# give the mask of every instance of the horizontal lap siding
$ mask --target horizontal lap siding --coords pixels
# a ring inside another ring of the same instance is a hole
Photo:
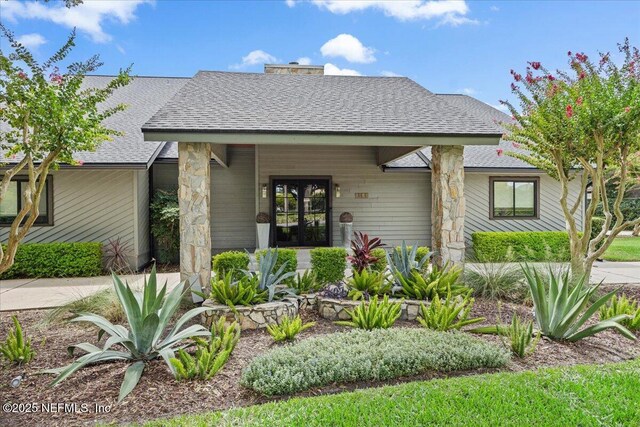
[[[403,240],[410,242],[417,242],[421,245],[430,244],[431,225],[430,221],[431,191],[429,174],[414,172],[401,173],[383,172],[376,165],[376,150],[372,147],[272,146],[260,146],[258,149],[260,185],[268,183],[270,176],[331,176],[333,184],[340,184],[341,198],[333,198],[333,243],[337,246],[340,242],[339,215],[346,210],[354,215],[354,230],[381,237],[388,245],[397,245]],[[270,212],[270,200],[260,198],[260,210]],[[355,199],[355,193],[368,193],[368,199]]]
[[[471,234],[476,231],[552,231],[565,230],[565,221],[559,202],[561,190],[559,183],[546,175],[530,175],[540,177],[540,218],[532,220],[489,220],[489,195],[490,187],[489,176],[514,176],[507,174],[491,174],[470,172],[465,175],[465,190],[466,205],[465,228],[465,238],[470,242]],[[570,183],[569,199],[572,204],[580,194],[580,180],[575,180]],[[582,228],[583,214],[583,208],[576,215],[580,229]],[[519,177],[526,177],[527,175],[520,174]]]
[[[53,182],[54,226],[33,226],[23,242],[37,243],[44,242],[87,242],[91,241],[107,243],[109,239],[119,238],[130,245],[132,260],[135,264],[134,217],[134,172],[130,170],[89,170],[80,168],[68,169],[52,172]],[[6,228],[0,228],[0,238],[5,242],[8,234]]]

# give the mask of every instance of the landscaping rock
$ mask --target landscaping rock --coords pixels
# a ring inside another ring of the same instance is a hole
[[[206,300],[203,304],[204,307],[209,307],[211,309],[202,314],[203,323],[209,327],[212,322],[216,321],[221,317],[226,317],[229,322],[237,320],[240,325],[242,330],[250,330],[264,328],[269,324],[280,323],[284,316],[295,317],[298,313],[298,299],[294,298],[287,298],[280,301],[276,301],[250,306],[235,306],[235,313],[229,306],[217,303],[211,300]]]
[[[360,305],[360,301],[344,300],[329,298],[318,297],[316,302],[319,313],[322,318],[330,320],[347,320],[351,318],[346,310],[351,310]],[[400,320],[406,320],[411,321],[416,319],[418,315],[420,303],[424,303],[424,301],[414,300],[405,300],[390,298],[390,302],[402,302],[401,307],[401,313]]]

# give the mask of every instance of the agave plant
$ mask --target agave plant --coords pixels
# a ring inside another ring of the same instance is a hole
[[[417,259],[418,243],[414,244],[410,250],[405,241],[403,241],[401,247],[397,250],[392,251],[386,254],[387,259],[387,263],[394,277],[400,276],[406,279],[411,278],[413,271],[421,271],[429,260],[433,252],[426,253],[421,259]]]
[[[175,376],[175,371],[170,361],[178,350],[185,347],[183,341],[189,338],[210,336],[211,332],[201,325],[192,325],[184,328],[187,322],[206,311],[206,307],[194,308],[183,314],[169,331],[165,333],[173,316],[179,308],[181,300],[189,290],[185,290],[184,283],[179,284],[167,294],[165,285],[157,292],[156,270],[154,265],[148,280],[145,279],[143,293],[135,292],[127,283],[123,284],[119,277],[112,273],[114,285],[119,301],[122,305],[127,319],[127,325],[114,325],[102,316],[86,313],[74,318],[71,322],[89,322],[99,328],[98,341],[106,332],[108,336],[102,348],[87,342],[70,346],[67,351],[71,357],[76,348],[87,353],[65,367],[46,371],[58,375],[50,385],[56,385],[87,365],[121,360],[133,362],[126,370],[119,394],[118,402],[122,401],[136,386],[148,361],[161,358],[165,361],[171,371]]]
[[[590,301],[601,285],[585,288],[586,276],[581,277],[571,291],[571,282],[569,269],[558,275],[550,271],[548,277],[548,292],[544,281],[535,269],[525,266],[523,271],[533,299],[535,319],[541,334],[550,338],[577,341],[610,328],[616,329],[624,336],[635,341],[635,336],[619,323],[630,317],[624,314],[615,316],[585,327],[585,323],[615,294],[616,290],[608,293],[598,299],[590,305]]]
[[[278,259],[278,248],[272,250],[268,248],[258,261],[258,268],[256,272],[251,272],[245,271],[245,275],[257,277],[258,281],[258,289],[267,291],[267,301],[272,301],[278,295],[295,295],[294,291],[288,288],[284,288],[278,289],[278,286],[285,282],[288,278],[295,276],[295,272],[285,272],[288,262],[284,262],[279,269],[275,270],[276,263]]]
[[[368,235],[361,232],[354,232],[354,238],[351,243],[351,247],[353,255],[347,257],[347,259],[351,264],[353,269],[359,273],[368,268],[380,260],[379,256],[374,256],[373,251],[384,246],[380,238],[374,238],[370,239]]]

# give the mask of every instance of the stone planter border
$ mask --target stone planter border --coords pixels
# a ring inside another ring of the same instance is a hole
[[[341,300],[337,299],[318,297],[317,300],[317,305],[319,313],[321,317],[330,320],[346,320],[351,319],[346,310],[352,310],[359,305],[360,305],[361,301],[356,301],[345,299]],[[401,315],[399,320],[416,320],[419,310],[420,303],[424,303],[426,301],[405,299],[401,305]],[[402,299],[390,298],[389,302],[398,302]]]
[[[203,303],[203,307],[209,307],[211,309],[202,314],[203,323],[209,328],[213,320],[216,321],[221,317],[226,317],[230,322],[234,319],[238,321],[242,330],[251,330],[265,328],[269,324],[279,323],[284,316],[293,317],[298,315],[299,301],[297,298],[286,298],[282,300],[264,303],[251,306],[235,306],[235,313],[230,307],[208,299]]]

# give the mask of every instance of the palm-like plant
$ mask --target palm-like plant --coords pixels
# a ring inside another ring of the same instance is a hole
[[[386,254],[387,259],[387,263],[394,277],[402,276],[403,278],[407,279],[411,277],[413,272],[423,270],[424,266],[429,260],[433,252],[426,253],[421,259],[417,259],[418,246],[417,242],[409,249],[404,240],[399,249]]]
[[[390,302],[386,294],[380,303],[376,294],[368,303],[364,301],[352,310],[347,310],[348,315],[351,317],[351,321],[339,321],[333,322],[339,325],[369,330],[379,328],[390,328],[401,315],[401,309],[402,301],[398,302]]]
[[[380,238],[374,238],[370,239],[368,235],[361,232],[354,232],[354,238],[351,243],[351,247],[353,255],[347,257],[347,259],[351,264],[353,269],[359,273],[368,268],[381,259],[371,253],[376,249],[384,246]]]
[[[618,330],[621,334],[630,339],[635,340],[635,336],[627,329],[619,323],[629,317],[628,315],[618,315],[584,328],[585,323],[615,294],[615,290],[604,295],[589,305],[591,299],[601,284],[591,287],[585,287],[586,276],[581,277],[574,288],[570,291],[570,274],[568,270],[558,275],[550,271],[548,277],[548,292],[544,281],[535,269],[525,266],[523,271],[532,296],[535,314],[535,320],[542,335],[555,339],[562,339],[570,341],[576,341],[610,328]]]
[[[121,360],[133,362],[126,371],[119,393],[118,402],[122,401],[136,386],[148,361],[161,358],[165,361],[171,371],[175,375],[174,369],[170,362],[176,351],[184,347],[183,340],[194,337],[210,336],[210,332],[203,325],[193,325],[182,328],[193,318],[209,309],[205,307],[194,308],[185,313],[165,335],[165,331],[180,305],[181,300],[189,290],[184,290],[184,283],[180,284],[167,294],[165,285],[157,292],[156,270],[154,265],[148,280],[145,281],[142,293],[134,292],[128,284],[123,284],[118,276],[112,275],[115,289],[126,316],[128,327],[113,324],[101,316],[89,313],[85,313],[73,319],[72,322],[89,322],[99,328],[98,341],[106,333],[108,337],[102,348],[87,342],[69,346],[68,351],[71,356],[76,348],[87,353],[65,367],[46,371],[58,375],[50,385],[56,385],[80,369],[91,364]],[[121,345],[122,350],[113,348]]]
[[[348,297],[354,300],[368,299],[373,296],[387,294],[391,292],[391,285],[386,280],[385,272],[376,272],[368,269],[364,269],[360,272],[353,270],[353,276],[347,281]]]
[[[273,338],[275,342],[281,342],[287,340],[293,340],[297,334],[306,330],[314,326],[317,323],[313,322],[304,323],[299,315],[293,318],[285,316],[281,319],[280,323],[267,325],[267,330]]]
[[[461,270],[457,268],[450,268],[446,265],[442,268],[438,268],[435,264],[429,273],[424,274],[417,270],[412,271],[411,275],[406,278],[399,274],[394,277],[398,285],[394,290],[411,299],[424,300],[430,300],[449,293],[454,296],[467,294],[470,289],[458,282]]]
[[[427,328],[439,331],[458,330],[465,326],[484,321],[484,317],[468,319],[475,300],[470,297],[470,292],[463,296],[459,295],[455,297],[448,291],[446,298],[442,300],[436,295],[432,300],[428,308],[424,304],[420,303],[420,310],[418,318],[419,323]]]
[[[261,256],[258,262],[258,268],[256,272],[252,273],[245,271],[246,275],[258,277],[258,289],[267,291],[267,300],[272,302],[277,294],[291,295],[295,295],[295,292],[288,288],[277,289],[277,287],[291,277],[295,276],[295,272],[285,272],[288,262],[284,262],[279,269],[275,270],[276,263],[278,259],[278,248],[272,250],[270,249],[265,251],[264,255]]]
[[[267,292],[263,291],[258,288],[258,278],[254,276],[244,276],[239,280],[233,281],[234,275],[234,271],[232,270],[225,274],[222,280],[216,279],[212,279],[211,284],[211,298],[220,303],[233,307],[237,305],[243,305],[247,306],[260,303],[265,301],[267,297]]]

